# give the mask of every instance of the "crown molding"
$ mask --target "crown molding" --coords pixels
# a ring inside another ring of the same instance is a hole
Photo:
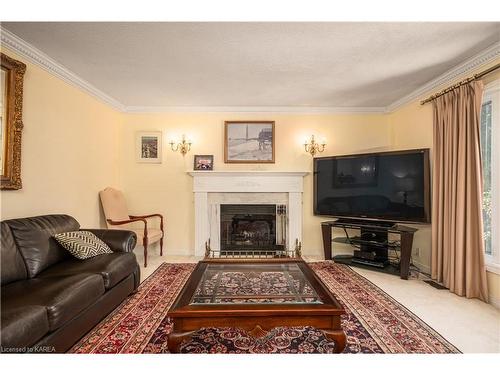
[[[35,47],[4,28],[0,28],[1,42],[2,45],[12,50],[29,61],[39,66],[50,73],[68,83],[82,90],[115,109],[123,113],[125,106],[112,97],[106,94],[88,82],[84,80],[56,61]]]
[[[411,93],[387,106],[387,112],[392,112],[409,103],[418,99],[420,99],[431,91],[441,87],[455,83],[458,78],[491,63],[500,57],[500,42],[497,42],[481,52],[465,61],[425,84]]]
[[[126,106],[124,112],[131,113],[218,113],[276,113],[287,114],[291,113],[298,114],[334,114],[338,113],[353,114],[359,113],[372,114],[379,114],[386,113],[386,107],[317,107],[295,106]]]

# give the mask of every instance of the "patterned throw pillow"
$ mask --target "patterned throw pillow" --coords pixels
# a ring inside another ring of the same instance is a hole
[[[109,246],[92,233],[88,231],[74,231],[70,232],[66,232],[57,234],[53,236],[59,243],[75,257],[79,259],[87,259],[95,256],[109,253],[113,253]]]

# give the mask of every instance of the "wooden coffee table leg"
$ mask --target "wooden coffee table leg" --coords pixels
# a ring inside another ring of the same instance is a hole
[[[175,330],[175,324],[174,324],[171,332],[168,334],[167,339],[167,345],[170,353],[178,353],[179,351],[180,344],[185,341],[188,341],[189,339],[195,331],[180,332],[176,331]]]
[[[343,330],[342,329],[338,330],[333,330],[323,329],[325,330],[321,330],[325,335],[328,339],[333,340],[336,344],[336,349],[337,353],[341,353],[344,351],[346,344],[346,336]]]

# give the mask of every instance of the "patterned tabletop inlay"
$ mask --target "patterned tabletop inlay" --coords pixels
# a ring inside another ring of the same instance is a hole
[[[279,304],[283,303],[290,304],[323,304],[321,300],[309,283],[299,267],[295,264],[264,264],[258,267],[241,264],[209,264],[206,269],[197,287],[190,304],[194,305],[207,304],[249,304],[260,303]]]

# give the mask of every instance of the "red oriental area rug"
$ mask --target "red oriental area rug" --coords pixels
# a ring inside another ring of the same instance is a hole
[[[459,353],[459,350],[441,336],[410,311],[369,281],[346,266],[329,261],[310,263],[311,267],[345,308],[346,313],[342,318],[342,325],[347,337],[347,345],[343,353]],[[69,352],[74,353],[168,353],[167,336],[172,326],[165,314],[193,270],[196,264],[170,264],[164,263],[146,280],[140,286],[138,292],[126,300],[73,347]],[[256,339],[239,329],[207,327],[196,332],[189,341],[182,345],[181,352],[188,353],[333,353],[334,343],[330,341],[319,331],[311,327],[281,327],[271,330],[266,336]]]

